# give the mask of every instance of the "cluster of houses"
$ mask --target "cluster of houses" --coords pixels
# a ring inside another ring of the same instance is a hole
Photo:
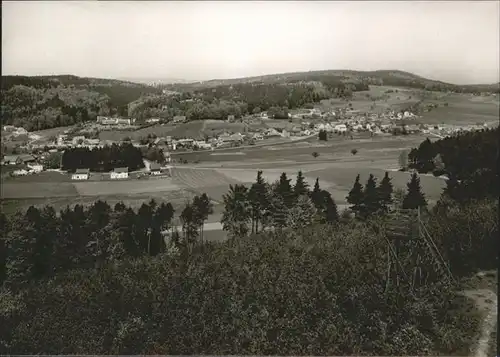
[[[102,125],[112,126],[127,125],[133,125],[137,119],[133,118],[124,118],[114,117],[98,116],[97,119],[97,123],[101,124]]]
[[[1,165],[24,165],[24,168],[22,168],[12,171],[12,176],[23,176],[31,174],[35,174],[43,171],[44,169],[43,165],[39,163],[37,159],[34,155],[28,154],[19,154],[17,155],[6,155],[2,158]]]
[[[157,176],[166,175],[171,176],[170,167],[163,167],[157,163],[149,163],[147,168],[147,172],[143,173],[142,172],[142,176],[148,174],[152,176]],[[110,172],[109,176],[111,180],[129,179],[129,167],[119,167]],[[71,174],[71,179],[79,181],[86,180],[90,179],[90,170],[87,168],[83,169],[79,169],[75,170],[75,172]],[[137,177],[141,177],[140,175]]]

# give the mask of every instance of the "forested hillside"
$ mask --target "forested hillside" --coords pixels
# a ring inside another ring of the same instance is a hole
[[[129,82],[115,80],[92,78],[83,78],[69,75],[28,77],[24,76],[2,76],[2,97],[1,112],[4,124],[11,124],[21,126],[30,131],[69,125],[95,119],[97,115],[112,115],[129,116],[141,119],[157,117],[169,120],[176,116],[186,116],[188,120],[209,119],[227,119],[228,115],[239,117],[243,115],[269,111],[270,117],[287,119],[290,108],[309,107],[323,99],[332,98],[350,99],[353,92],[367,90],[369,85],[388,85],[428,90],[478,93],[482,91],[498,91],[498,86],[458,86],[438,81],[429,80],[403,71],[380,71],[364,72],[343,70],[345,71],[321,71],[279,74],[230,80],[217,80],[187,84],[174,84],[155,87]],[[167,89],[166,95],[161,91]]]
[[[364,82],[355,82],[345,83],[333,77],[311,77],[307,81],[295,80],[284,83],[243,83],[231,85],[224,84],[214,87],[194,88],[171,95],[145,96],[130,104],[129,109],[129,115],[139,118],[154,116],[169,118],[175,115],[186,115],[188,120],[211,119],[226,119],[229,114],[238,117],[242,115],[259,113],[263,111],[268,111],[268,115],[277,119],[288,119],[288,110],[314,104],[326,98],[340,98],[349,99],[354,91],[368,90],[368,84]]]
[[[455,200],[466,201],[473,199],[498,198],[500,191],[498,167],[500,128],[462,133],[432,142],[428,139],[422,142],[418,148],[412,149],[408,156],[410,163],[409,167],[415,169],[420,173],[433,173],[437,176],[445,174],[448,178],[447,183],[446,194]]]
[[[114,80],[87,78],[68,75],[64,76],[38,76],[34,77],[20,76],[2,76],[1,105],[2,121],[4,125],[10,125],[20,126],[30,131],[46,129],[60,126],[64,126],[95,119],[99,115],[127,115],[128,103],[148,93],[159,93],[158,89],[134,83]]]
[[[484,85],[456,85],[440,81],[427,79],[408,72],[396,70],[363,71],[343,70],[323,70],[321,71],[299,72],[277,74],[233,79],[214,80],[192,83],[180,83],[164,85],[163,87],[175,90],[189,90],[198,88],[247,83],[259,83],[270,84],[285,83],[299,81],[321,80],[323,78],[332,78],[338,81],[347,82],[365,82],[369,84],[376,85],[397,86],[438,91],[449,91],[469,93],[480,92],[499,92],[500,88],[500,84]]]

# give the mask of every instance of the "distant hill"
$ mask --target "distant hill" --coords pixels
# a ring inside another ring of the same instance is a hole
[[[189,80],[174,78],[162,78],[158,77],[152,78],[147,78],[132,77],[128,78],[119,78],[123,80],[132,82],[145,84],[154,86],[155,85],[175,84],[179,83],[184,84],[194,83],[199,81],[193,80]]]
[[[498,85],[456,85],[436,80],[428,79],[408,72],[396,70],[359,71],[349,70],[323,70],[319,71],[297,72],[274,74],[250,77],[227,79],[217,79],[206,81],[202,81],[191,83],[177,83],[164,86],[169,89],[180,90],[189,90],[212,87],[250,83],[275,84],[281,84],[302,81],[312,81],[327,77],[334,78],[346,82],[354,81],[357,82],[362,81],[374,85],[385,85],[444,91],[468,92],[485,91],[491,91],[498,92]]]
[[[83,121],[95,119],[97,115],[128,115],[128,104],[147,94],[157,94],[162,92],[158,89],[147,85],[122,80],[80,77],[72,75],[57,75],[55,76],[2,76],[1,85],[2,104],[1,106],[2,122],[6,124],[13,124],[17,126],[22,126],[28,130],[38,130],[67,125],[71,125]]]

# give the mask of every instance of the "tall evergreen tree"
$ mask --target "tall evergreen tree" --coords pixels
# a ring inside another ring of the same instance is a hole
[[[149,247],[150,243],[149,238],[153,221],[153,212],[149,204],[143,203],[139,209],[136,216],[136,221],[134,227],[134,234],[138,243],[141,248],[142,253],[149,254]]]
[[[58,239],[60,222],[53,207],[45,206],[41,211],[41,223],[36,240],[34,255],[34,272],[37,276],[39,278],[52,275],[55,271],[54,250],[54,242]]]
[[[393,190],[393,186],[390,178],[388,172],[385,172],[384,178],[383,178],[378,187],[379,200],[381,208],[384,212],[387,212],[392,204],[393,201],[392,196]]]
[[[424,195],[421,189],[420,183],[420,179],[417,174],[418,173],[413,173],[409,182],[407,185],[408,190],[406,195],[403,201],[403,209],[415,209],[419,207],[426,207],[427,203]]]
[[[269,209],[269,196],[265,181],[262,176],[262,172],[260,169],[257,173],[256,182],[252,184],[252,185],[248,193],[248,197],[252,212],[251,216],[252,220],[252,231],[258,233],[259,229],[259,223],[263,223],[264,217]]]
[[[376,179],[373,174],[370,174],[364,189],[363,195],[364,199],[363,204],[363,214],[368,217],[378,212],[381,208],[380,198],[376,183]]]
[[[324,209],[323,214],[325,222],[326,223],[331,224],[335,223],[339,221],[339,217],[337,205],[329,192],[325,190],[323,190],[324,204]]]
[[[195,196],[193,200],[193,206],[196,212],[196,220],[199,227],[199,236],[203,242],[203,229],[205,221],[207,220],[209,215],[213,213],[213,205],[210,199],[204,192],[201,196]]]
[[[299,170],[294,188],[294,193],[297,198],[302,195],[308,195],[309,191],[309,186],[303,175],[302,171],[300,170]]]
[[[284,203],[287,208],[290,209],[294,204],[295,199],[292,187],[290,183],[291,180],[287,178],[287,176],[285,172],[284,171],[281,175],[275,190],[275,193],[280,196]]]
[[[239,238],[247,235],[249,230],[248,225],[251,215],[251,207],[248,198],[248,190],[244,185],[240,185],[230,185],[230,189],[228,193],[223,196],[224,206],[224,210],[221,221],[224,230],[228,232],[232,238]]]
[[[182,226],[183,236],[183,242],[190,252],[194,246],[199,235],[199,230],[198,232],[199,224],[199,220],[196,209],[192,203],[188,202],[185,207],[181,213],[180,218]]]
[[[319,184],[319,178],[317,178],[314,185],[312,192],[310,194],[311,199],[317,209],[319,210],[321,209],[322,195],[321,193],[322,191]]]
[[[355,180],[353,187],[346,198],[347,202],[351,205],[351,209],[355,214],[359,216],[363,211],[364,198],[363,191],[363,187],[360,183],[360,175],[358,174]]]
[[[284,200],[281,195],[275,193],[271,195],[270,204],[270,225],[276,230],[280,231],[286,226],[288,213],[289,209],[286,205]]]
[[[126,255],[132,257],[138,257],[141,253],[141,247],[135,236],[135,225],[137,221],[136,215],[132,208],[128,208],[123,211],[116,212],[117,230],[119,233],[120,238],[123,244],[123,247]]]

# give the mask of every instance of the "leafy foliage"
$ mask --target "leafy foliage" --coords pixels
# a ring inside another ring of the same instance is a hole
[[[444,174],[448,176],[446,194],[450,198],[463,202],[473,199],[491,198],[499,196],[498,183],[499,178],[497,165],[499,149],[499,128],[470,132],[444,138],[432,143],[428,139],[421,143],[419,147],[412,149],[409,155],[410,167],[415,169],[420,173],[433,172],[437,175]]]
[[[2,101],[1,112],[4,123],[22,127],[29,131],[33,131],[75,124],[89,120],[95,120],[98,115],[126,115],[128,103],[135,100],[146,93],[156,93],[158,89],[138,84],[113,80],[103,80],[70,76],[41,76],[37,77],[15,76],[2,76]]]
[[[61,161],[63,169],[71,171],[82,168],[88,168],[92,171],[102,172],[106,172],[118,167],[126,167],[131,171],[144,167],[141,150],[128,143],[124,143],[120,145],[115,144],[114,145],[91,149],[87,148],[71,148],[64,151]]]

